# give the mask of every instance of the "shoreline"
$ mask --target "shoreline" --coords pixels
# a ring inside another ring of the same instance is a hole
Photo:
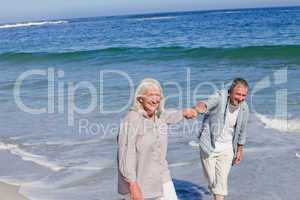
[[[30,200],[24,196],[23,195],[19,193],[19,190],[20,186],[8,184],[0,181],[0,188],[1,200]]]

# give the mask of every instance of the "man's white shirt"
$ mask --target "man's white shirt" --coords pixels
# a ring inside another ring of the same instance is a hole
[[[232,143],[234,130],[237,120],[238,115],[240,108],[240,106],[234,106],[229,103],[226,110],[225,122],[223,130],[221,135],[217,138],[216,137],[215,148],[214,152],[221,152],[229,149],[230,148],[234,149],[233,148]]]

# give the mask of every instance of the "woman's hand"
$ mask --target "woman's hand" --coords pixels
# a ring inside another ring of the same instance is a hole
[[[140,189],[140,188],[136,182],[131,182],[130,184],[129,182],[130,198],[132,200],[144,200],[142,193]]]
[[[183,111],[183,116],[187,119],[189,119],[197,117],[198,114],[196,110],[191,108],[189,108],[184,110]]]

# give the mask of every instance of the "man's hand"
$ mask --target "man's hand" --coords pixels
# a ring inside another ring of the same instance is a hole
[[[132,200],[144,200],[142,193],[137,183],[135,182],[131,182],[130,184],[129,182],[130,198]]]
[[[187,119],[195,118],[198,114],[196,110],[191,108],[190,108],[183,110],[183,116]]]
[[[206,104],[202,102],[199,102],[197,103],[195,108],[198,113],[206,113],[207,112],[207,108]]]
[[[242,145],[238,145],[237,150],[237,154],[235,159],[233,163],[234,164],[238,165],[238,163],[239,165],[241,161],[243,156],[243,146]]]

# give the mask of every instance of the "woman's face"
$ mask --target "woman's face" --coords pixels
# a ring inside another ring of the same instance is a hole
[[[161,96],[160,89],[156,87],[151,87],[153,88],[150,88],[144,93],[142,97],[139,98],[139,102],[140,102],[143,108],[147,113],[150,116],[152,116],[158,108],[160,104],[161,98]]]

